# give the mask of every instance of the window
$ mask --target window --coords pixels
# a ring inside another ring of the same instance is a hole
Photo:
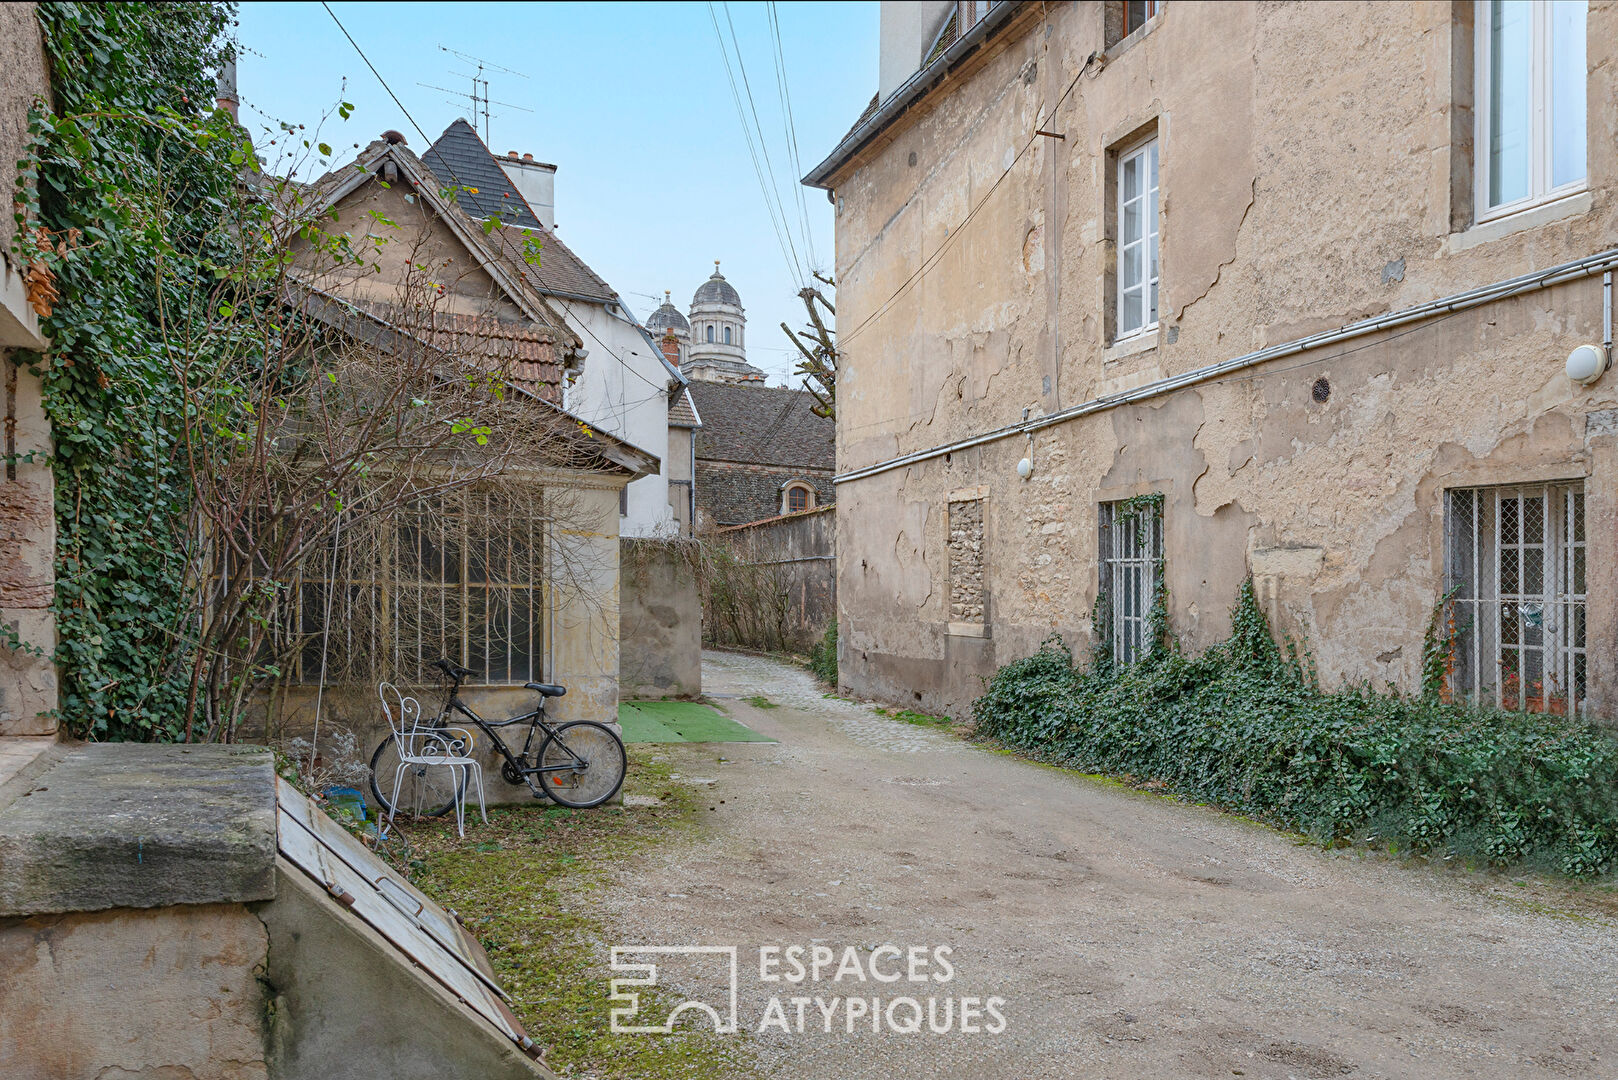
[[[543,519],[537,495],[470,491],[453,493],[385,519],[380,517],[343,530],[333,559],[333,542],[305,563],[305,575],[284,590],[272,616],[272,645],[291,651],[294,677],[301,683],[376,682],[379,678],[420,679],[434,660],[445,657],[476,672],[472,681],[496,685],[521,683],[542,678],[542,620],[544,609]]]
[[[728,326],[724,328],[724,343],[728,345],[732,343],[732,328]]]
[[[1478,0],[1476,12],[1477,203],[1479,220],[1503,214],[1580,189],[1586,180],[1586,42],[1587,0]]]
[[[1158,217],[1158,143],[1155,137],[1118,157],[1116,183],[1117,221],[1117,318],[1115,339],[1155,329],[1158,318],[1159,240]]]
[[[810,509],[813,505],[813,490],[806,485],[798,483],[788,485],[784,492],[783,513],[792,513]]]
[[[1487,705],[1560,715],[1582,713],[1586,692],[1586,524],[1582,482],[1452,490],[1446,494],[1446,592],[1455,592],[1446,609],[1447,631],[1455,646],[1445,673],[1445,694]]]
[[[1157,14],[1162,4],[1157,0],[1126,0],[1123,4],[1124,27],[1123,31],[1124,37],[1143,26],[1146,22]]]
[[[713,325],[709,324],[706,328],[706,341],[711,343],[715,341],[715,329]]]
[[[1161,502],[1154,499],[1103,503],[1100,507],[1100,589],[1106,625],[1095,628],[1107,636],[1115,662],[1129,664],[1145,655],[1152,645],[1148,635],[1151,609],[1157,597],[1163,570],[1163,535]]]
[[[628,517],[628,491],[627,485],[620,489],[619,504],[619,511],[620,517]]]
[[[959,0],[958,5],[960,16],[959,25],[962,33],[987,16],[990,6],[990,0]]]

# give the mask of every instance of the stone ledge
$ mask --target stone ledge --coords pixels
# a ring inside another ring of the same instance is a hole
[[[58,761],[24,785],[7,785],[9,801],[0,806],[0,917],[109,909],[266,900],[274,897],[276,842],[275,778],[272,753],[261,747],[91,744],[68,748]]]

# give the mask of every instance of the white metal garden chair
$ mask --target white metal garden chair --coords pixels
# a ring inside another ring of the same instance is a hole
[[[481,765],[470,753],[473,737],[467,728],[455,726],[428,726],[424,724],[421,707],[415,698],[405,695],[392,683],[384,682],[379,685],[379,696],[389,723],[399,762],[393,782],[391,804],[386,807],[389,827],[393,821],[405,772],[413,768],[443,768],[451,772],[458,834],[464,838],[465,801],[469,786],[475,781],[482,821],[487,824],[487,820]]]

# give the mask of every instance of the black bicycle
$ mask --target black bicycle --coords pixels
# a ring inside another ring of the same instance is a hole
[[[491,739],[502,760],[501,777],[511,785],[527,785],[535,798],[548,798],[566,808],[591,808],[606,802],[620,789],[627,771],[627,757],[621,738],[607,726],[593,721],[571,721],[553,725],[546,718],[545,701],[566,694],[565,686],[530,682],[524,687],[541,695],[539,709],[496,722],[483,718],[459,698],[460,683],[475,672],[441,659],[432,665],[451,681],[445,704],[434,719],[419,726],[426,731],[450,728],[449,719],[454,712],[463,715]],[[429,765],[407,767],[393,791],[399,763],[397,740],[390,735],[376,749],[370,761],[372,794],[386,810],[435,817],[447,813],[455,807],[466,779],[465,772]],[[520,753],[514,754],[495,729],[526,723],[528,727]],[[449,741],[463,753],[473,752],[457,738]],[[531,755],[538,731],[544,733],[537,752]]]

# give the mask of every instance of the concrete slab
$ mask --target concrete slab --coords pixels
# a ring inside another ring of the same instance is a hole
[[[4,790],[7,784],[32,766],[58,742],[54,736],[0,736],[0,791]],[[4,795],[0,795],[0,806],[9,801]]]
[[[262,747],[90,744],[69,747],[53,765],[24,782],[0,786],[0,916],[264,900],[274,897],[276,844],[275,778],[272,753]]]

